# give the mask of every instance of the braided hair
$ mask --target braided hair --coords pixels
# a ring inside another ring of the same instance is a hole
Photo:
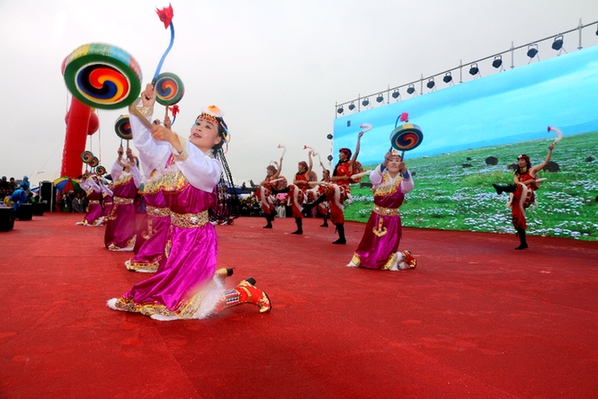
[[[219,160],[223,169],[217,188],[217,203],[210,210],[210,220],[220,224],[226,222],[230,223],[231,220],[239,217],[241,206],[239,196],[235,188],[231,170],[226,159],[225,154],[224,144],[228,142],[228,129],[226,124],[222,118],[218,116],[218,135],[223,139],[211,148],[215,159]]]

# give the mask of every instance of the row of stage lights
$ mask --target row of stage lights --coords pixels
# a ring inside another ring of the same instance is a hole
[[[563,50],[564,38],[562,34],[555,37],[551,46],[554,51],[559,51]],[[539,52],[537,43],[529,44],[526,55],[530,58],[530,63],[533,58],[537,57]],[[492,65],[495,69],[499,69],[503,67],[502,53],[495,56]],[[469,72],[470,75],[475,76],[479,74],[480,70],[476,61],[470,65]],[[444,75],[442,79],[445,84],[450,84],[453,80],[451,71],[447,71]],[[426,87],[431,90],[437,85],[436,84],[433,76],[427,80]],[[414,84],[410,83],[405,91],[412,96],[416,91]],[[391,94],[392,98],[396,100],[400,97],[400,93],[397,87]],[[364,108],[371,104],[367,97],[362,100],[361,104]],[[376,98],[376,103],[381,103],[385,100],[381,92]],[[344,107],[342,105],[337,108],[337,113],[341,115],[344,111]],[[353,101],[352,103],[348,105],[348,110],[353,111],[356,107]],[[598,37],[598,28],[596,34]]]

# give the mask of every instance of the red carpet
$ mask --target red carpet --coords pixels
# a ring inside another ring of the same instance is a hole
[[[530,250],[514,251],[518,239],[510,235],[405,229],[401,249],[411,249],[419,261],[416,270],[395,272],[379,272],[345,267],[362,235],[363,223],[347,223],[347,246],[332,245],[334,230],[319,227],[321,220],[306,219],[303,237],[288,234],[296,228],[292,218],[275,220],[273,230],[262,230],[263,218],[241,218],[232,226],[218,226],[221,266],[236,268],[228,282],[231,286],[252,275],[273,300],[273,312],[262,316],[256,307],[243,305],[204,321],[157,322],[140,315],[112,311],[105,306],[106,299],[119,295],[147,276],[126,271],[123,264],[131,253],[111,253],[103,247],[103,229],[76,226],[82,215],[47,213],[30,221],[16,221],[14,230],[0,234],[0,299],[4,305],[0,325],[0,398],[466,398],[596,398],[598,391],[598,243],[552,238],[529,237]]]

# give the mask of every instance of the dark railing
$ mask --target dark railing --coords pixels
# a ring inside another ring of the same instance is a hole
[[[435,79],[441,77],[445,85],[449,86],[455,83],[454,73],[458,72],[458,83],[464,83],[463,69],[469,67],[468,72],[472,80],[481,77],[480,64],[485,61],[492,60],[491,66],[498,72],[504,71],[504,63],[503,56],[510,55],[510,69],[515,68],[515,51],[527,48],[528,65],[536,58],[539,60],[538,44],[548,41],[553,40],[551,47],[559,56],[564,50],[564,43],[565,35],[578,31],[578,50],[582,50],[582,30],[591,26],[597,25],[596,35],[598,36],[598,21],[583,25],[580,20],[578,27],[516,47],[512,43],[510,49],[467,63],[462,62],[457,66],[426,77],[422,74],[419,79],[388,89],[363,96],[359,95],[356,99],[335,104],[335,117],[349,113],[359,112],[363,109],[369,109],[378,105],[390,104],[390,100],[401,101],[403,92],[411,96],[427,94],[436,90],[439,86]],[[424,83],[429,92],[424,94]],[[419,93],[416,87],[419,86]]]

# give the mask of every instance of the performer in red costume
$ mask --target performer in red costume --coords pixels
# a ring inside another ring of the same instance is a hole
[[[309,164],[304,161],[298,162],[298,170],[292,185],[290,185],[288,190],[283,190],[281,192],[288,191],[290,197],[293,216],[298,229],[290,234],[299,235],[303,234],[302,225],[303,217],[303,208],[302,204],[306,201],[306,194],[310,187],[309,183],[313,165],[312,155],[310,151],[308,154]]]
[[[360,141],[365,131],[360,131],[358,137],[355,152],[352,156],[351,150],[347,148],[341,148],[339,151],[339,162],[336,164],[330,184],[326,185],[324,192],[316,201],[304,204],[303,208],[309,210],[323,202],[328,201],[330,208],[330,213],[331,221],[336,227],[339,237],[333,244],[346,244],[346,238],[344,232],[344,225],[343,202],[351,197],[350,186],[351,181],[351,176],[355,173],[354,169],[357,157],[360,150]]]
[[[260,201],[264,215],[268,223],[263,228],[272,228],[272,221],[274,220],[276,213],[272,192],[272,188],[276,186],[280,187],[282,181],[286,187],[286,179],[280,177],[280,175],[282,168],[283,157],[281,155],[279,167],[272,165],[267,166],[267,175],[255,192],[256,196]]]
[[[536,203],[535,192],[539,187],[539,180],[536,174],[544,168],[550,161],[555,142],[549,146],[549,150],[545,161],[541,164],[534,167],[533,168],[529,157],[525,154],[518,156],[517,164],[517,168],[514,173],[514,184],[506,186],[502,186],[494,183],[493,186],[499,195],[503,192],[512,193],[510,201],[508,206],[512,208],[512,221],[520,241],[520,245],[514,249],[519,250],[527,249],[528,245],[526,241],[526,231],[527,225],[526,221],[525,210],[531,205]]]

